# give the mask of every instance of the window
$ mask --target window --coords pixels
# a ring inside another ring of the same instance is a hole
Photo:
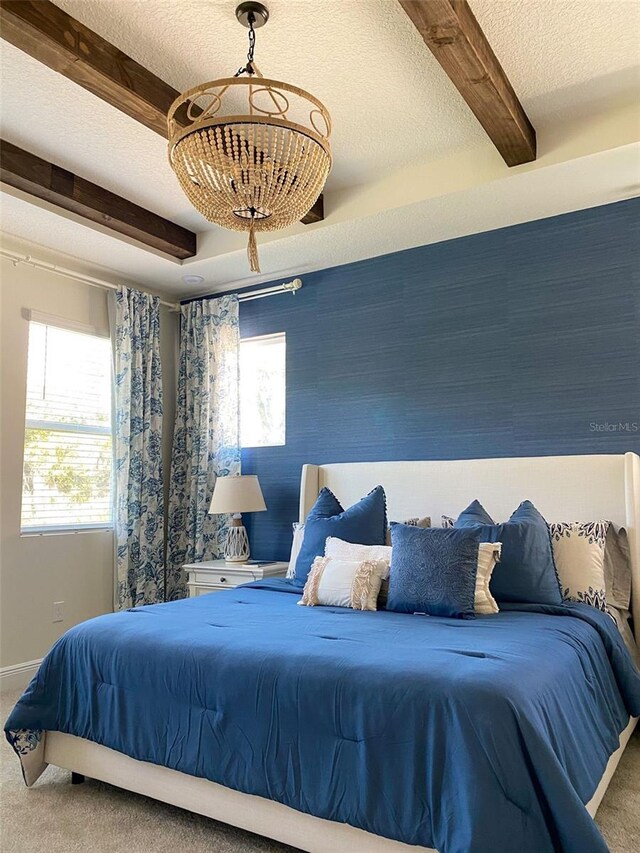
[[[112,526],[111,347],[107,338],[31,321],[29,327],[28,365],[21,526],[24,533]]]
[[[241,443],[243,447],[252,447],[284,445],[285,441],[286,340],[284,332],[271,335],[240,340],[240,399]]]

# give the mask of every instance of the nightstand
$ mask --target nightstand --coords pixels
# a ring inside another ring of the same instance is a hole
[[[239,564],[230,564],[221,559],[183,565],[183,569],[187,572],[188,578],[189,598],[234,587],[245,583],[270,578],[285,577],[288,567],[286,562]]]

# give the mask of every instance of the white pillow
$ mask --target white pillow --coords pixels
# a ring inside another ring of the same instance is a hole
[[[327,537],[325,544],[325,557],[329,557],[349,561],[359,561],[370,560],[386,562],[386,571],[382,578],[388,577],[392,549],[390,545],[365,545],[347,542],[336,537]]]
[[[499,612],[499,608],[489,588],[492,573],[501,556],[501,543],[480,543],[479,546],[474,603],[475,613],[485,615]]]
[[[601,610],[606,610],[606,591],[604,565],[606,537],[609,523],[605,521],[587,522],[553,523],[549,525],[554,557],[564,599],[582,602],[593,606]]]
[[[325,605],[344,607],[360,610],[375,611],[377,599],[383,575],[389,566],[383,561],[370,560],[350,561],[326,557],[315,557],[303,591],[303,597],[297,604],[306,606]]]
[[[291,578],[295,576],[295,569],[296,563],[302,544],[304,536],[304,523],[293,523],[293,538],[290,558],[286,574],[286,578]]]

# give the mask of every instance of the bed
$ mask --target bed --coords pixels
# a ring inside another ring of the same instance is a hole
[[[231,823],[311,852],[398,853],[403,850],[487,853],[506,848],[529,852],[607,850],[592,820],[634,726],[640,709],[640,681],[611,618],[585,605],[507,607],[497,616],[467,621],[323,608],[297,608],[299,593],[278,580],[180,602],[105,616],[75,628],[58,643],[10,719],[27,784],[33,784],[48,762]],[[640,458],[627,455],[430,462],[350,463],[304,467],[301,484],[301,521],[325,484],[349,504],[380,482],[386,489],[390,518],[457,512],[474,496],[505,516],[526,496],[550,519],[608,519],[628,529],[632,555],[634,624],[640,624]]]

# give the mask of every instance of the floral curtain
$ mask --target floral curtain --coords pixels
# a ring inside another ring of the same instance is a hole
[[[182,568],[185,563],[218,558],[223,553],[228,523],[228,516],[209,516],[208,512],[216,477],[240,473],[239,410],[239,346],[238,299],[234,295],[215,299],[200,300],[183,306],[181,314],[179,374],[170,486],[168,536],[167,600],[182,598],[187,595],[186,580]]]
[[[120,286],[115,294],[115,307],[112,313],[115,385],[115,518],[116,534],[115,609],[163,601],[165,596],[164,507],[162,456],[162,422],[163,410],[159,331],[159,298],[152,295]]]

